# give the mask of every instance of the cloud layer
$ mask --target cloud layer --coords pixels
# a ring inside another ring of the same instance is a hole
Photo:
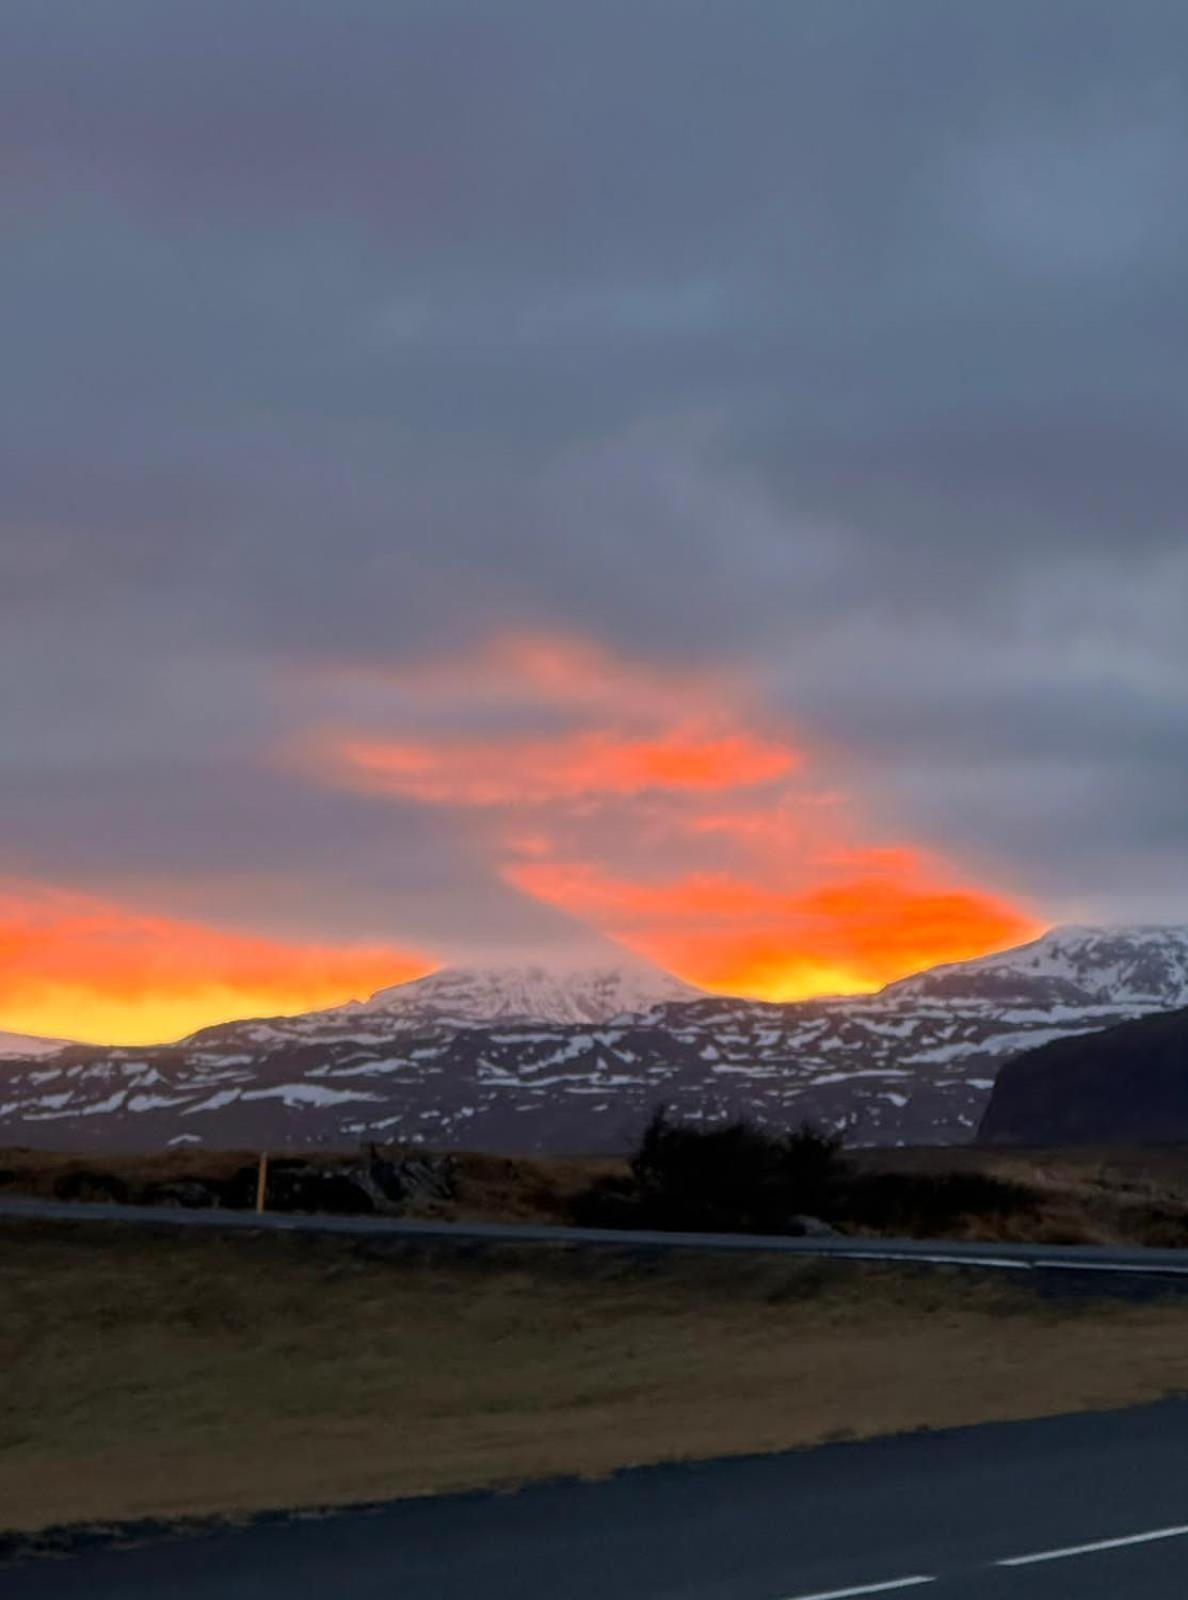
[[[306,753],[310,774],[321,780],[446,811],[481,844],[481,852],[511,887],[704,985],[779,1000],[832,990],[866,990],[921,967],[1020,941],[1037,929],[1021,907],[960,880],[952,866],[916,846],[886,842],[863,798],[821,785],[829,759],[819,762],[776,726],[771,712],[734,677],[676,682],[579,640],[504,637],[478,653],[382,674],[372,684],[370,714],[376,724],[428,721],[445,732],[411,741],[356,731],[320,734]],[[341,674],[331,673],[325,690],[342,696]],[[502,736],[493,739],[488,726],[497,705]]]
[[[291,1014],[328,1005],[424,974],[432,964],[393,947],[326,947],[254,937],[177,919],[143,915],[123,906],[44,885],[2,884],[0,893],[0,1010],[18,1031],[55,1036],[68,1023],[67,1036],[157,1044],[179,1038],[217,1017]]]
[[[122,910],[294,948],[412,951],[416,959],[545,949],[591,925],[731,984],[744,969],[721,941],[726,921],[766,987],[889,973],[959,938],[993,944],[1038,918],[1188,918],[1188,544],[1184,529],[1188,121],[1188,18],[1176,0],[956,6],[949,0],[749,0],[694,6],[658,0],[559,10],[535,0],[208,4],[11,0],[0,79],[6,230],[0,285],[8,309],[0,458],[0,711],[0,872],[35,896],[51,886]],[[44,1025],[81,1032],[87,1005],[67,999]],[[28,1014],[0,1000],[0,1027]]]

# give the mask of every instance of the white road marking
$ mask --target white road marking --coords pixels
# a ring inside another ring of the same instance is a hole
[[[998,1560],[995,1564],[1004,1567],[1016,1567],[1066,1558],[1101,1551],[1180,1537],[1188,1536],[1188,1525],[1180,1525],[1129,1536],[1092,1542],[1080,1545]]]
[[[839,1249],[828,1252],[831,1258],[841,1260],[901,1261],[908,1263],[933,1264],[1029,1271],[1034,1270],[1034,1264],[1030,1260],[1004,1257],[932,1252],[927,1253],[884,1250]],[[813,1252],[802,1251],[794,1253],[809,1254]]]
[[[1081,1272],[1096,1272],[1157,1275],[1166,1276],[1188,1276],[1188,1267],[1165,1263],[1152,1265],[1147,1264],[1068,1260],[1063,1258],[1052,1260],[1037,1260],[1033,1265],[1046,1270],[1069,1270]]]
[[[887,1592],[931,1583],[937,1581],[933,1576],[916,1575],[889,1581],[793,1597],[789,1600],[847,1600],[847,1598]]]

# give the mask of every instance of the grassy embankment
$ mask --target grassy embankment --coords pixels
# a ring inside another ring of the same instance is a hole
[[[510,1484],[553,1474],[601,1474],[629,1464],[781,1449],[830,1439],[1135,1403],[1188,1387],[1188,1303],[1045,1300],[1012,1283],[961,1273],[756,1257],[654,1256],[542,1248],[513,1250],[261,1234],[190,1234],[89,1224],[0,1223],[0,1527],[27,1529],[68,1522],[236,1513]]]
[[[860,1220],[835,1219],[842,1231],[1021,1242],[1188,1246],[1188,1147],[1103,1150],[997,1150],[968,1147],[939,1147],[930,1149],[855,1151],[846,1158],[859,1179],[877,1176],[917,1180],[920,1192],[894,1195],[880,1225],[877,1206]],[[610,1159],[512,1158],[464,1152],[453,1158],[453,1194],[448,1198],[414,1197],[403,1210],[407,1216],[450,1220],[571,1223],[581,1214],[580,1198],[594,1182],[626,1174],[626,1162]],[[145,1156],[74,1156],[26,1150],[0,1150],[0,1194],[54,1197],[61,1187],[81,1175],[100,1180],[98,1189],[82,1198],[104,1198],[103,1179],[114,1179],[130,1201],[140,1201],[162,1182],[196,1179],[222,1181],[257,1161],[254,1152],[179,1151]],[[964,1211],[928,1193],[928,1184],[950,1175],[976,1174],[1006,1184],[1015,1196],[1006,1207]],[[341,1165],[344,1154],[307,1152],[312,1166]]]

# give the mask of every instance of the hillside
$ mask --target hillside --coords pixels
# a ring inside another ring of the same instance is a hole
[[[113,1151],[185,1146],[341,1148],[366,1139],[515,1153],[613,1153],[625,1151],[656,1104],[691,1118],[741,1113],[773,1126],[809,1119],[845,1131],[851,1145],[962,1143],[974,1136],[1001,1064],[1035,1044],[1095,1031],[1183,1004],[1188,990],[1188,929],[1101,930],[1060,928],[1021,948],[904,979],[876,995],[778,1004],[704,995],[642,962],[567,974],[539,969],[449,969],[328,1011],[224,1024],[156,1048],[67,1047],[59,1052],[0,1060],[0,1114],[5,1142],[47,1148]]]
[[[0,1031],[0,1060],[7,1058],[27,1058],[53,1054],[64,1048],[68,1042],[64,1040]]]
[[[385,1039],[408,1032],[457,1029],[492,1024],[534,1023],[563,1027],[606,1023],[618,1018],[645,1013],[660,1004],[703,999],[704,992],[651,964],[635,959],[614,964],[552,969],[538,965],[511,965],[503,967],[444,967],[418,979],[382,989],[368,999],[295,1016],[232,1022],[204,1028],[180,1042],[184,1045],[230,1049],[287,1042],[296,1045],[317,1041]]]
[[[1057,1040],[1016,1057],[1000,1072],[979,1130],[979,1139],[992,1144],[1100,1145],[1188,1140],[1188,1008],[1164,1015],[1148,1017],[1084,1037]]]
[[[968,1002],[979,1001],[998,1006],[1041,1006],[1057,1014],[1062,1007],[1077,1011],[1104,1005],[1127,1005],[1144,1010],[1188,1006],[1188,926],[1142,926],[1114,929],[1075,926],[1056,927],[1029,944],[956,964],[945,964],[889,985],[883,996]]]

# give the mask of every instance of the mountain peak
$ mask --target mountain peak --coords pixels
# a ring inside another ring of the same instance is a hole
[[[891,999],[978,999],[1000,1003],[1038,1002],[1076,1006],[1123,1003],[1155,1009],[1188,1004],[1188,927],[1180,925],[1144,925],[1111,928],[1074,924],[1053,927],[1030,943],[968,961],[940,966],[889,985],[883,993]]]
[[[662,1003],[703,998],[703,991],[650,964],[630,957],[623,960],[586,966],[548,966],[541,964],[446,966],[426,976],[382,990],[351,1008],[356,1014],[442,1023],[545,1022],[552,1024],[602,1023],[621,1016],[643,1013]]]
[[[29,1036],[0,1030],[0,1058],[27,1058],[55,1053],[68,1045],[71,1041],[40,1036]]]
[[[373,1138],[448,1148],[622,1152],[660,1102],[682,1115],[740,1114],[787,1126],[806,1119],[843,1130],[855,1144],[953,1142],[973,1135],[1002,1062],[1044,1041],[1090,1032],[1188,1004],[1188,928],[1056,928],[1027,945],[906,979],[877,995],[780,1005],[703,996],[671,975],[616,951],[585,964],[456,965],[329,1011],[224,1024],[159,1050],[76,1047],[60,1059],[19,1056],[0,1062],[9,1141],[83,1148],[140,1149],[184,1139],[233,1149],[312,1144],[340,1148]]]

